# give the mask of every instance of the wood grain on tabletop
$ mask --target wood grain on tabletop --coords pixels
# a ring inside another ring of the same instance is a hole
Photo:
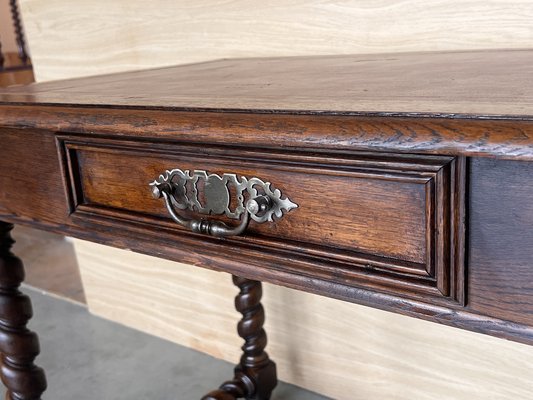
[[[400,54],[276,58],[225,60],[197,64],[39,84],[0,91],[0,102],[38,103],[158,107],[189,109],[271,110],[340,113],[458,114],[516,116],[533,116],[533,50],[415,53]]]

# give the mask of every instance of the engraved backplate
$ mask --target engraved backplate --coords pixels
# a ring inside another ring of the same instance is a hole
[[[266,213],[259,215],[251,215],[252,219],[259,223],[268,221],[273,222],[273,217],[280,218],[286,212],[298,206],[287,198],[283,198],[280,190],[272,187],[271,183],[255,178],[238,177],[234,174],[225,173],[221,176],[217,174],[210,174],[204,170],[184,171],[178,169],[168,170],[150,185],[154,186],[169,185],[171,194],[170,199],[175,207],[182,210],[188,209],[203,214],[219,215],[223,214],[232,219],[240,219],[241,214],[245,212],[245,202],[258,196],[265,195],[271,199],[271,206]],[[235,194],[236,198],[232,200],[232,194]]]

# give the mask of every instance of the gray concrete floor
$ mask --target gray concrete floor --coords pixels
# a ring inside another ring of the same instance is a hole
[[[35,316],[29,327],[40,334],[42,352],[36,363],[46,369],[49,389],[43,395],[43,400],[145,400],[197,400],[231,376],[233,365],[198,352],[91,315],[85,307],[44,294],[24,286],[23,291],[32,297]],[[323,400],[327,398],[281,382],[275,390],[272,400]]]

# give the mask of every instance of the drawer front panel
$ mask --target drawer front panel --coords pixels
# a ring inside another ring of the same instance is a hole
[[[125,140],[98,140],[75,137],[60,137],[70,189],[73,218],[89,219],[93,216],[127,219],[134,223],[144,221],[174,229],[177,236],[196,235],[175,224],[170,218],[162,200],[152,198],[149,184],[167,170],[178,168],[183,171],[201,170],[220,175],[229,173],[249,178],[256,177],[270,183],[299,206],[275,221],[258,224],[252,221],[242,237],[218,240],[222,250],[225,242],[259,246],[265,252],[280,250],[295,252],[317,262],[316,275],[320,275],[320,266],[335,267],[335,279],[348,279],[351,284],[411,296],[430,295],[444,300],[461,301],[460,272],[454,260],[453,247],[459,233],[457,219],[457,160],[451,157],[372,154],[340,154],[304,153],[159,143],[141,143]],[[210,220],[219,218],[231,226],[239,223],[222,216],[209,216]],[[207,217],[184,210],[185,217]],[[203,235],[197,235],[200,249]]]

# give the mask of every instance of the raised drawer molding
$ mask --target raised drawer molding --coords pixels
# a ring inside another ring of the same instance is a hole
[[[297,209],[273,224],[251,224],[245,238],[231,239],[235,252],[234,256],[246,260],[250,253],[262,252],[257,261],[269,266],[278,254],[291,255],[278,268],[294,273],[381,291],[409,298],[422,299],[430,295],[438,303],[455,302],[464,303],[464,158],[399,154],[350,152],[315,152],[311,153],[202,146],[198,147],[177,143],[148,143],[131,140],[111,140],[61,135],[59,139],[68,183],[72,217],[77,219],[126,220],[142,229],[139,221],[174,233],[177,244],[190,234],[172,222],[163,203],[148,196],[148,184],[165,171],[178,167],[183,170],[202,170],[218,174],[231,173],[240,176],[257,176],[271,183],[298,205]],[[199,238],[196,250],[218,252],[228,247],[226,241],[214,240],[208,247]]]

